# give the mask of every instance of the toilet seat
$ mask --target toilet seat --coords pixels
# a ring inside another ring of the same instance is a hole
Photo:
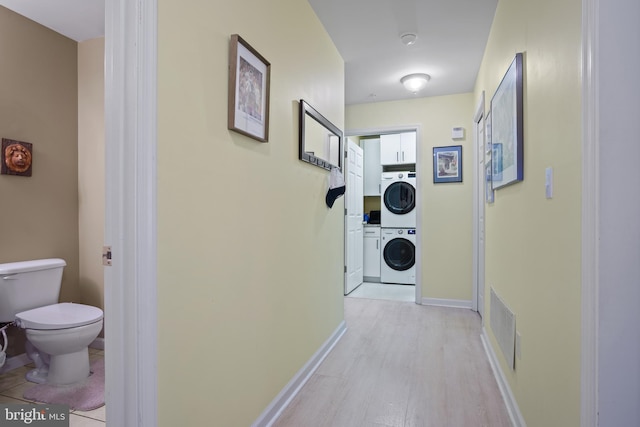
[[[17,326],[26,329],[46,330],[67,329],[95,323],[103,318],[103,311],[96,307],[82,304],[70,303],[59,303],[24,311],[16,314],[16,318]]]

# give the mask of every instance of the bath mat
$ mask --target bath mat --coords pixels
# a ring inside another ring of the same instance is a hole
[[[39,384],[27,389],[24,393],[24,398],[26,399],[44,403],[68,405],[71,410],[89,411],[99,408],[105,404],[104,395],[104,383],[105,379],[104,368],[104,359],[95,360],[91,365],[91,370],[92,374],[86,380],[80,384],[69,386],[53,386],[45,384]]]

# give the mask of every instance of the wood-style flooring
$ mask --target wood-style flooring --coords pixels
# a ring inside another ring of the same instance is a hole
[[[481,320],[477,313],[470,310],[417,305],[409,302],[345,298],[346,333],[274,424],[274,427],[463,427],[511,427],[511,422],[481,342]]]

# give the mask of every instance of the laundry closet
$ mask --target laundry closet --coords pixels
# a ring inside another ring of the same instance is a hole
[[[416,179],[416,151],[417,137],[416,130],[372,136],[360,137],[360,145],[363,150],[364,164],[363,180],[364,192],[363,273],[364,281],[386,284],[416,285],[416,211],[417,204]]]

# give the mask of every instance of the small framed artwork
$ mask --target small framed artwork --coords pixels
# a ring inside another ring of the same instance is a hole
[[[518,53],[512,62],[497,89],[491,101],[492,163],[492,188],[497,189],[523,180],[523,166],[524,160],[523,143],[524,137],[523,114],[523,53]]]
[[[229,59],[228,128],[242,134],[262,142],[268,142],[269,121],[270,63],[237,34],[233,34],[230,40]]]
[[[433,147],[433,179],[435,183],[462,182],[462,146],[449,146],[445,147]]]
[[[32,147],[31,143],[2,138],[1,155],[2,163],[0,169],[0,174],[23,176],[32,177],[32,162],[33,160]]]

